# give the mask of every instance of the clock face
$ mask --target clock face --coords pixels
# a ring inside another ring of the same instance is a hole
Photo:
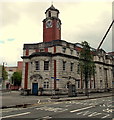
[[[47,21],[46,24],[46,28],[48,28],[52,27],[52,21]]]
[[[61,22],[57,21],[57,28],[60,28],[60,23]]]

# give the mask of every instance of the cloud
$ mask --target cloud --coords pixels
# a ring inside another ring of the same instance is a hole
[[[43,40],[43,25],[42,21],[45,17],[45,13],[46,9],[50,7],[50,2],[24,2],[20,1],[22,2],[1,2],[0,5],[2,6],[0,12],[0,18],[2,18],[2,24],[0,32],[0,62],[6,61],[9,67],[9,65],[15,65],[18,60],[22,60],[21,57],[23,53],[23,44],[26,43],[35,43],[42,42]],[[60,12],[59,17],[61,19],[62,23],[62,40],[65,40],[73,43],[85,41],[85,40],[89,42],[91,46],[97,48],[110,23],[111,23],[112,13],[112,3],[110,2],[84,2],[80,1],[76,2],[65,2],[61,1],[63,2],[54,2],[54,4],[55,8],[59,9]],[[111,33],[109,33],[102,46],[106,51],[111,51]]]
[[[2,28],[4,26],[11,25],[12,23],[12,25],[16,24],[19,20],[20,15],[19,10],[19,6],[18,8],[17,4],[15,8],[15,4],[9,3],[5,2],[7,3],[2,2],[4,3],[0,3],[2,7],[1,8],[2,13],[1,11],[2,17]]]
[[[10,41],[14,41],[16,39],[12,38],[8,38],[7,40]]]
[[[70,41],[76,43],[74,42],[88,41],[93,47],[97,48],[102,38],[109,26],[112,20],[112,8],[111,10],[112,5],[111,2],[81,2],[83,3],[79,3],[75,8],[75,3],[73,6],[73,4],[69,7],[64,10],[62,14],[63,14],[62,16],[63,22],[64,20],[66,21],[62,24],[63,34],[62,32],[63,37],[61,37],[66,39],[64,40]],[[105,48],[106,51],[110,51],[111,50],[109,46],[107,49]],[[108,36],[112,34],[110,34],[107,36],[109,40],[111,38]],[[111,47],[111,43],[110,41],[110,45]],[[105,40],[106,42],[106,39]]]
[[[6,43],[2,40],[0,40],[0,44],[3,44]]]

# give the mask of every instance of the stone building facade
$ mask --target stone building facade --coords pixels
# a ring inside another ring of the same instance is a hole
[[[59,18],[59,10],[55,9],[56,8],[52,5],[51,7],[47,9],[45,13],[46,17],[43,21],[43,42],[34,44],[24,44],[23,53],[22,60],[23,58],[23,62],[22,83],[22,88],[30,90],[32,94],[38,94],[41,89],[43,89],[43,93],[45,94],[49,94],[54,90],[58,89],[60,93],[67,93],[69,84],[75,85],[76,87],[77,92],[83,92],[85,87],[83,78],[79,71],[79,57],[80,51],[82,48],[81,44],[77,43],[76,44],[67,42],[68,41],[61,40],[61,21]],[[95,51],[95,49],[91,47],[91,50],[94,54],[94,60],[96,68],[96,71],[95,76],[92,77],[89,81],[88,87],[90,91],[104,91],[110,89],[112,89],[113,69],[112,70],[113,64],[113,57],[105,52],[105,51],[101,49],[97,55]]]

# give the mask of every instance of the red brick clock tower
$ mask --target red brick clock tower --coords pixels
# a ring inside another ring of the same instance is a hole
[[[45,13],[46,15],[46,17],[43,21],[43,42],[49,42],[55,40],[60,40],[61,38],[61,21],[58,16],[59,16],[59,10],[55,9],[55,8],[52,4],[51,7],[47,9]]]

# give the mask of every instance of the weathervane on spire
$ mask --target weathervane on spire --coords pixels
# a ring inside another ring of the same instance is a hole
[[[53,1],[51,1],[51,5],[53,5]]]

